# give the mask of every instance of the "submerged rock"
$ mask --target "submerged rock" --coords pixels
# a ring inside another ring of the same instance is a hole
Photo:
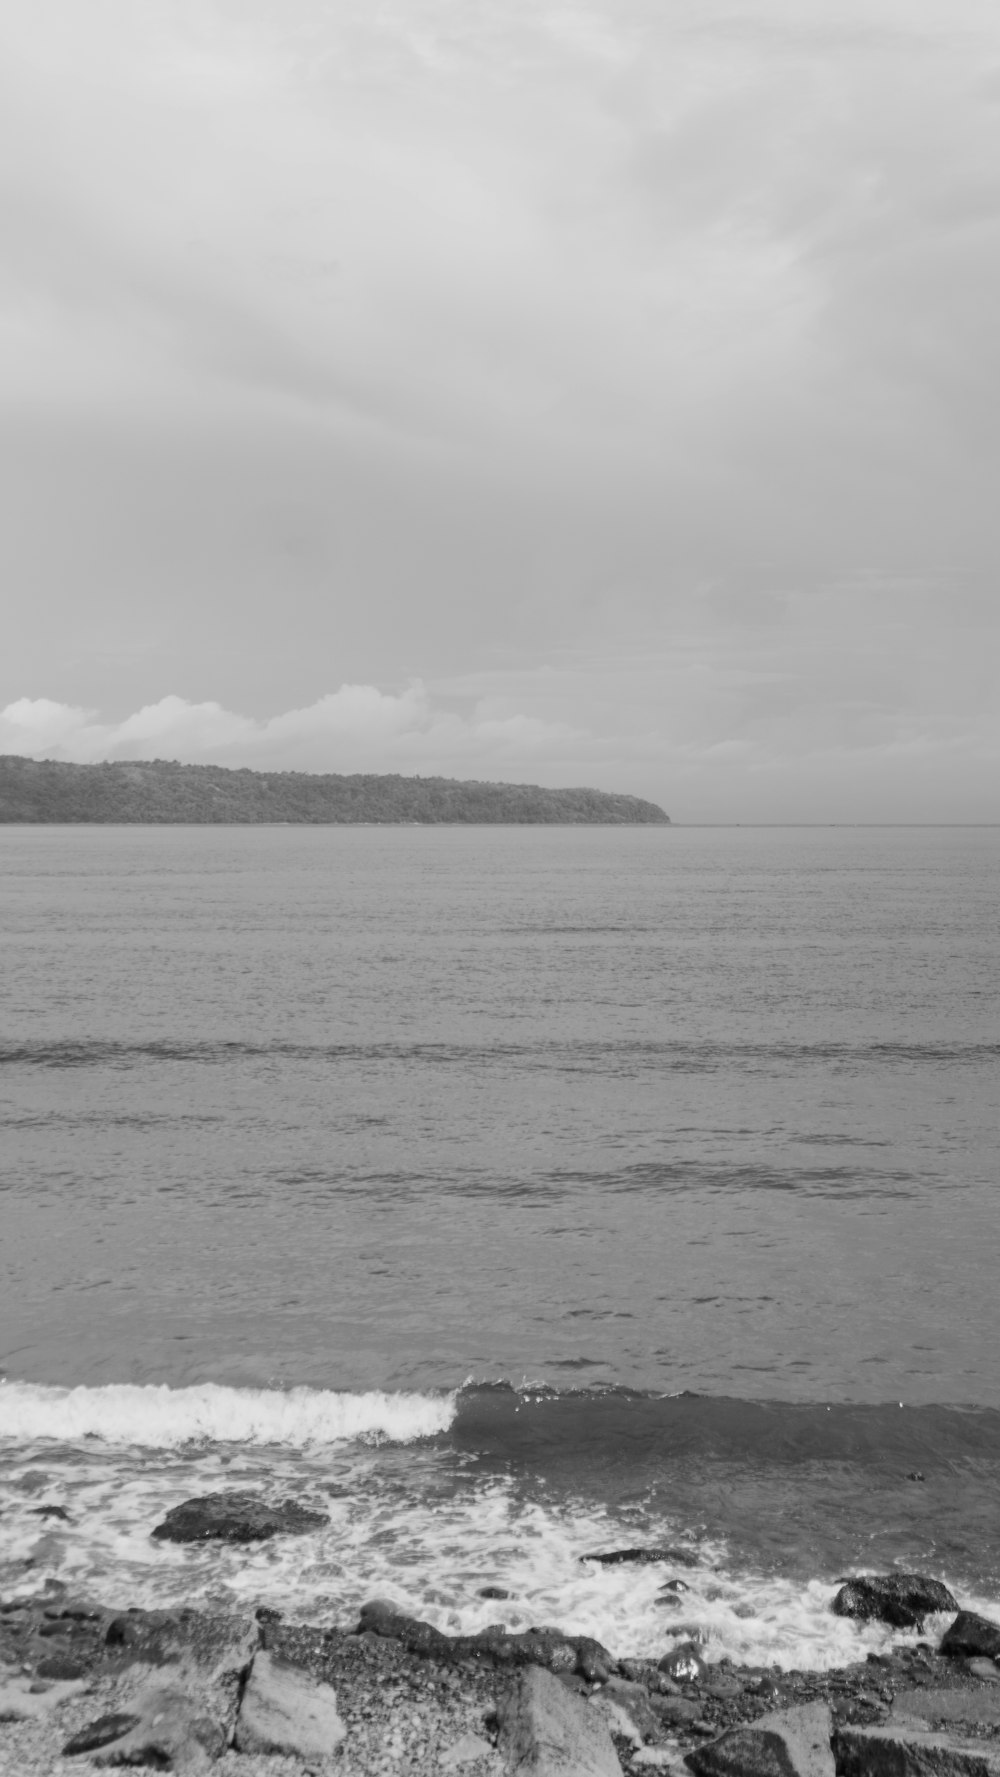
[[[824,1703],[813,1703],[766,1715],[751,1723],[732,1728],[717,1739],[688,1753],[685,1761],[697,1777],[834,1777],[834,1758],[831,1749],[831,1718],[829,1709]]]
[[[941,1653],[948,1656],[988,1656],[1000,1659],[1000,1625],[973,1612],[961,1611],[946,1631],[940,1645]]]
[[[282,1662],[265,1650],[256,1655],[237,1715],[234,1743],[239,1753],[274,1754],[307,1758],[332,1756],[347,1732],[337,1707],[335,1688],[297,1667]]]
[[[688,1550],[674,1547],[636,1547],[584,1554],[579,1558],[583,1561],[593,1561],[606,1565],[629,1563],[646,1564],[651,1563],[670,1562],[691,1568],[698,1564],[698,1555]]]
[[[220,1540],[237,1543],[265,1540],[279,1534],[305,1534],[326,1526],[329,1520],[325,1514],[312,1511],[291,1500],[272,1506],[257,1494],[234,1492],[203,1496],[186,1501],[169,1511],[162,1523],[151,1532],[153,1539],[184,1543],[193,1541]]]
[[[499,1746],[510,1777],[621,1777],[621,1768],[608,1727],[595,1710],[569,1691],[555,1676],[537,1667],[527,1668],[497,1710],[500,1724]]]
[[[927,1614],[958,1609],[957,1602],[947,1587],[938,1581],[914,1574],[893,1573],[889,1575],[856,1577],[844,1582],[832,1602],[832,1610],[837,1615],[860,1620],[878,1620],[897,1627],[921,1627]]]

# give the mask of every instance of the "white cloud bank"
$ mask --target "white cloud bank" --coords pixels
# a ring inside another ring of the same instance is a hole
[[[512,770],[543,758],[546,765],[577,738],[569,725],[505,710],[501,699],[478,699],[468,715],[434,707],[423,685],[414,683],[397,695],[369,685],[345,685],[308,706],[260,720],[224,709],[218,701],[193,702],[171,694],[115,722],[101,721],[98,712],[45,698],[21,698],[0,711],[0,752],[79,763],[160,757],[188,763],[212,763],[259,768],[345,771],[470,770],[484,763]]]

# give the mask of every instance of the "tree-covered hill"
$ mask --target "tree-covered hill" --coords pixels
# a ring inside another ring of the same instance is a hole
[[[176,823],[180,824],[327,823],[452,823],[669,824],[669,818],[657,805],[635,797],[586,789],[549,789],[528,785],[369,774],[349,775],[251,771],[164,761],[121,761],[87,765],[3,755],[0,759],[0,823]]]

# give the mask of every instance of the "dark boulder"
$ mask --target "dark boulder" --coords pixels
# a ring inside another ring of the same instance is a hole
[[[696,1682],[704,1677],[708,1669],[707,1665],[694,1641],[687,1640],[678,1644],[658,1662],[658,1670],[674,1681]]]
[[[70,1657],[59,1655],[43,1659],[36,1668],[35,1677],[42,1680],[63,1681],[74,1681],[84,1677],[86,1669],[83,1663]]]
[[[373,1633],[379,1636],[399,1641],[408,1651],[421,1655],[446,1660],[452,1657],[452,1639],[428,1623],[402,1612],[390,1601],[377,1599],[364,1604],[359,1614],[358,1633]]]
[[[606,1565],[629,1563],[641,1564],[669,1562],[692,1568],[698,1564],[697,1554],[685,1549],[670,1547],[637,1547],[585,1554],[579,1558],[583,1561],[593,1561]]]
[[[988,1656],[996,1659],[1000,1658],[1000,1624],[971,1612],[961,1611],[945,1633],[940,1645],[940,1653],[949,1656]]]
[[[391,1601],[376,1599],[363,1605],[359,1615],[357,1634],[370,1633],[399,1641],[409,1652],[456,1664],[467,1662],[498,1668],[517,1668],[536,1665],[557,1673],[577,1673],[591,1683],[604,1683],[618,1668],[613,1655],[594,1638],[568,1635],[558,1628],[536,1627],[511,1635],[502,1624],[490,1625],[474,1635],[449,1636],[432,1625],[401,1612]]]
[[[110,1713],[98,1718],[77,1732],[63,1747],[63,1755],[71,1757],[90,1753],[121,1739],[140,1722],[140,1717],[134,1714]]]
[[[617,1663],[613,1655],[598,1641],[591,1637],[581,1636],[573,1639],[576,1653],[576,1671],[590,1683],[605,1684],[617,1670]]]
[[[889,1575],[852,1578],[843,1582],[832,1603],[833,1612],[841,1616],[864,1621],[877,1620],[898,1627],[921,1627],[927,1614],[958,1609],[957,1601],[941,1582],[918,1575],[895,1573]]]
[[[209,1495],[186,1501],[168,1512],[163,1522],[152,1531],[152,1539],[183,1543],[212,1540],[240,1543],[267,1540],[279,1534],[304,1534],[326,1527],[328,1520],[327,1515],[306,1509],[291,1499],[272,1506],[257,1494],[233,1492]]]

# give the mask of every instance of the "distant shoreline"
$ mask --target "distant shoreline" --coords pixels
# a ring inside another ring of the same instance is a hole
[[[210,765],[184,765],[169,761],[118,761],[89,765],[0,755],[0,824],[35,825],[596,825],[671,825],[669,817],[658,805],[637,797],[583,787],[555,789],[532,785],[373,774],[340,775],[299,772],[261,772]]]

